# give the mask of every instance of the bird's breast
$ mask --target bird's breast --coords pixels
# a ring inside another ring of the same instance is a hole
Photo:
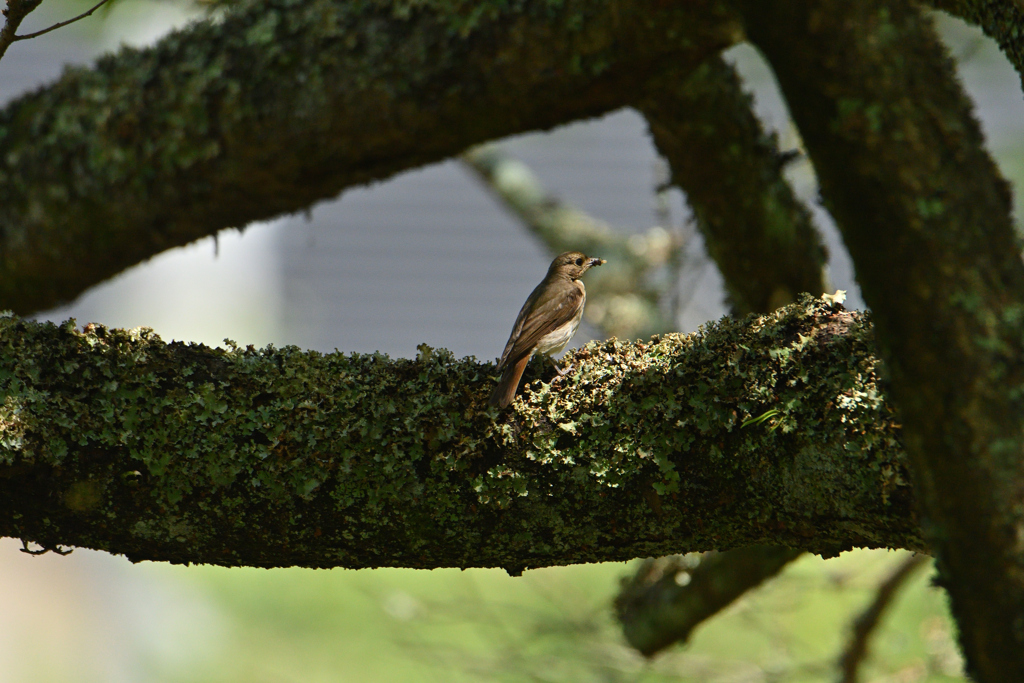
[[[561,352],[578,329],[583,313],[586,296],[582,283],[577,284],[583,292],[583,297],[573,318],[540,338],[534,352],[550,356]]]

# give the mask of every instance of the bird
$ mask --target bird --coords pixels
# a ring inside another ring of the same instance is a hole
[[[592,267],[607,263],[602,259],[589,257],[579,251],[568,251],[557,256],[552,262],[545,277],[529,296],[518,315],[497,367],[503,373],[487,403],[502,410],[514,399],[521,377],[528,363],[535,353],[540,353],[548,358],[560,375],[567,373],[551,357],[563,349],[578,329],[586,299],[586,289],[580,278]]]

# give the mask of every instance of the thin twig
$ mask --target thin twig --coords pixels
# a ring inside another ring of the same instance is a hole
[[[878,588],[875,598],[871,605],[855,619],[852,625],[850,641],[839,662],[841,676],[840,683],[854,683],[858,681],[859,667],[867,656],[868,640],[881,618],[884,612],[891,603],[895,595],[910,576],[930,559],[927,555],[914,554],[902,563]]]
[[[43,35],[52,31],[70,24],[89,16],[109,0],[100,0],[100,2],[85,12],[71,19],[57,23],[45,29],[29,34],[15,36],[11,42],[15,42],[34,38]]]

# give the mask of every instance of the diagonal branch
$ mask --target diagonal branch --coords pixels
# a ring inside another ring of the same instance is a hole
[[[913,554],[902,562],[879,586],[873,601],[853,622],[850,641],[839,661],[840,675],[840,683],[856,683],[860,680],[859,673],[860,666],[867,657],[869,639],[898,592],[918,569],[923,568],[931,558],[925,555]]]
[[[90,16],[97,10],[105,4],[108,0],[99,0],[101,1],[86,11],[70,19],[56,23],[45,29],[28,34],[20,35],[15,36],[12,42],[31,39],[41,36]]]
[[[799,293],[820,294],[824,288],[822,273],[827,255],[807,210],[796,197],[782,173],[784,162],[773,136],[766,135],[752,110],[751,98],[742,90],[737,73],[718,56],[708,60],[691,74],[666,73],[648,82],[645,96],[636,104],[647,119],[657,150],[669,161],[673,183],[685,191],[708,249],[724,278],[735,314],[762,313],[793,301]]]
[[[868,321],[825,300],[807,300],[762,318],[721,322],[694,336],[669,335],[646,342],[592,344],[574,353],[575,372],[548,385],[534,383],[500,419],[486,407],[493,366],[422,347],[419,359],[392,361],[383,356],[304,353],[295,348],[221,351],[194,345],[164,344],[147,331],[73,329],[0,318],[0,533],[50,547],[81,545],[142,559],[258,566],[503,566],[515,572],[527,567],[632,558],[765,543],[788,545],[830,555],[855,546],[922,548],[893,415],[880,392]],[[773,417],[746,427],[744,421],[767,414]]]
[[[774,546],[752,546],[719,553],[709,554],[692,567],[682,558],[676,556],[647,561],[623,586],[615,601],[616,614],[623,627],[624,634],[630,645],[646,657],[652,657],[673,644],[687,642],[694,629],[748,592],[779,573],[784,567],[802,555],[803,550]]]

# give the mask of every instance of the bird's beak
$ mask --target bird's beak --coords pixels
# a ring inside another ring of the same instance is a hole
[[[588,265],[589,267],[598,266],[606,263],[606,260],[598,258],[590,258]]]

